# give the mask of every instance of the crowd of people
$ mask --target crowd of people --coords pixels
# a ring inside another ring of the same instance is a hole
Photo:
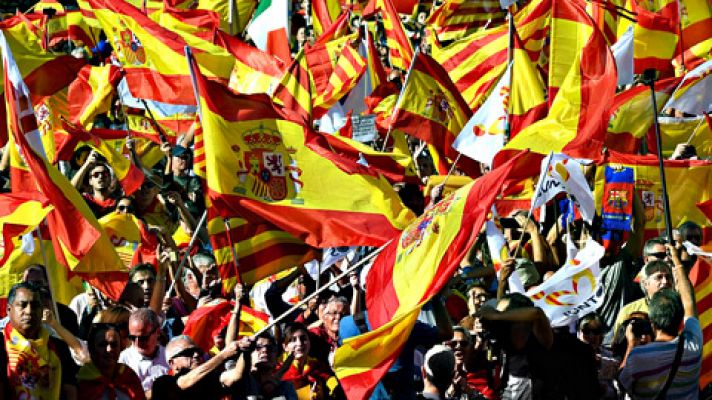
[[[128,281],[118,302],[86,283],[68,305],[55,300],[45,265],[31,264],[7,295],[7,314],[0,324],[0,398],[25,399],[340,399],[348,397],[334,371],[335,353],[346,339],[371,331],[366,304],[365,276],[360,269],[344,275],[343,268],[373,252],[373,248],[359,248],[348,262],[338,259],[314,272],[305,265],[298,265],[264,282],[263,291],[240,283],[227,291],[201,217],[207,209],[202,181],[194,173],[193,132],[178,138],[177,144],[157,144],[164,156],[152,169],[142,166],[132,138],[125,140],[130,157],[143,171],[146,179],[132,195],[124,195],[113,165],[90,145],[77,148],[70,162],[62,162],[61,169],[97,217],[131,214],[157,243],[153,257],[128,266]],[[712,387],[700,387],[703,336],[695,295],[688,273],[699,260],[682,243],[703,244],[702,221],[689,221],[676,227],[675,236],[644,239],[641,200],[634,194],[632,229],[620,246],[609,246],[600,262],[603,299],[598,309],[565,326],[553,326],[547,314],[526,295],[509,287],[509,279],[515,271],[527,291],[542,284],[564,265],[571,243],[580,248],[590,239],[602,241],[599,227],[578,220],[568,225],[550,218],[538,221],[525,210],[514,211],[504,232],[509,255],[496,269],[483,233],[443,290],[425,305],[397,360],[372,391],[371,399],[683,399],[712,398]],[[444,186],[438,186],[426,197],[422,191],[434,163],[429,157],[417,157],[422,184],[397,185],[403,202],[419,215],[439,202]],[[226,304],[226,324],[211,335],[207,349],[203,340],[186,334],[185,326],[199,310]],[[294,2],[292,55],[314,40],[309,1]],[[267,329],[243,333],[247,308],[269,316]],[[411,40],[418,45],[427,13],[421,9],[405,22]],[[95,120],[96,127],[125,127],[121,106]],[[694,148],[686,144],[678,147],[673,158],[694,156]],[[384,66],[390,67],[386,42],[376,44]],[[558,202],[550,202],[551,215],[561,215]],[[106,46],[94,50],[106,58],[112,49]],[[0,168],[7,170],[9,151],[5,151]],[[389,78],[402,83],[395,69]],[[78,57],[88,56],[75,48],[72,53]],[[350,22],[358,29],[358,17]]]

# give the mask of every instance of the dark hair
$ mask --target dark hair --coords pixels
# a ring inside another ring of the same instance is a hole
[[[261,333],[255,337],[255,342],[259,339],[265,339],[269,341],[270,345],[272,345],[276,350],[277,348],[277,344],[276,340],[273,335],[268,332],[263,332]]]
[[[661,330],[665,333],[672,336],[677,336],[679,328],[684,316],[684,311],[682,302],[680,296],[675,290],[668,288],[664,288],[655,293],[651,298],[649,302],[649,314],[650,320],[654,327]]]
[[[89,348],[90,353],[93,352],[94,346],[97,344],[96,337],[99,333],[105,333],[106,331],[113,330],[120,336],[120,332],[119,327],[113,324],[105,323],[96,323],[91,326],[87,340],[88,350]]]
[[[129,274],[129,280],[133,282],[133,278],[137,273],[142,272],[149,272],[154,278],[155,280],[156,276],[156,271],[153,265],[149,263],[142,263],[136,265],[130,269]]]
[[[698,230],[702,231],[702,228],[696,223],[692,221],[687,221],[683,223],[677,228],[680,234],[680,235],[683,239],[684,240],[689,232],[693,230]]]
[[[599,314],[595,312],[592,312],[585,315],[578,320],[577,326],[577,330],[580,332],[586,324],[596,321],[600,324],[603,331],[607,331],[607,326]]]
[[[283,336],[285,344],[290,342],[293,336],[299,331],[303,331],[308,334],[309,332],[307,326],[301,323],[295,322],[289,324],[285,327]]]
[[[39,297],[40,301],[43,301],[42,294],[40,291],[38,286],[32,282],[19,282],[11,287],[7,297],[7,301],[8,305],[12,304],[16,296],[16,292],[20,289],[24,289],[30,291],[35,295]]]
[[[533,301],[528,297],[520,293],[510,293],[503,296],[502,300],[508,299],[509,303],[504,311],[508,311],[514,309],[524,308],[529,307],[534,307]]]

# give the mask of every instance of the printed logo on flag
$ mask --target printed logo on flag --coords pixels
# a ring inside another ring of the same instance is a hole
[[[242,158],[238,157],[239,161],[237,174],[241,183],[246,185],[233,188],[234,192],[244,194],[247,187],[256,196],[260,197],[267,201],[278,201],[286,199],[289,193],[288,178],[294,185],[294,190],[298,193],[303,184],[299,179],[301,171],[288,154],[296,152],[292,149],[286,149],[279,132],[262,126],[243,132],[243,140],[248,149],[241,149],[239,145],[233,145],[232,150],[237,153],[242,153]]]
[[[400,243],[401,247],[404,251],[400,253],[398,257],[409,254],[419,246],[428,235],[433,234],[438,234],[441,228],[439,223],[436,219],[449,213],[454,203],[462,198],[459,196],[456,197],[457,192],[454,192],[446,198],[424,213],[417,225],[412,224],[402,233]]]
[[[113,44],[119,57],[123,59],[126,63],[136,65],[141,65],[146,63],[146,53],[140,41],[126,25],[123,19],[120,23],[123,30],[119,31],[115,28],[113,28],[114,31]]]
[[[430,90],[430,94],[424,107],[423,114],[434,120],[441,122],[446,122],[454,117],[454,113],[445,94],[440,90],[438,88],[437,92]]]

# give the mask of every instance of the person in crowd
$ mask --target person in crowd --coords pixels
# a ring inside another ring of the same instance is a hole
[[[333,362],[333,354],[338,346],[340,320],[345,316],[349,314],[349,301],[344,297],[334,297],[328,300],[320,316],[320,323],[309,330],[310,334],[312,353],[317,359],[324,360],[328,360],[331,365]]]
[[[9,316],[9,322],[2,331],[3,344],[0,348],[0,368],[7,373],[0,374],[0,392],[6,398],[18,399],[25,398],[67,399],[74,400],[78,398],[76,382],[77,368],[64,341],[54,338],[42,324],[42,316],[44,304],[40,290],[33,283],[21,282],[12,287],[8,295],[7,312]]]
[[[629,317],[630,314],[637,311],[649,313],[649,299],[659,290],[672,287],[672,272],[670,266],[666,260],[657,258],[648,262],[641,271],[641,286],[645,294],[644,297],[628,304],[622,308],[613,328],[614,332],[618,330],[622,322]],[[666,255],[664,251],[648,257],[654,257]]]
[[[453,351],[447,347],[442,345],[435,345],[426,352],[422,368],[422,373],[424,385],[423,391],[417,395],[417,399],[438,400],[442,400],[446,399],[446,392],[453,380],[455,373],[456,360]]]
[[[611,349],[603,345],[603,340],[605,332],[605,327],[601,317],[594,312],[583,316],[577,323],[577,335],[580,340],[590,346],[595,353],[598,370],[598,377],[601,387],[604,392],[603,399],[617,399],[618,395],[614,384],[620,364],[620,360],[615,357]]]
[[[118,328],[112,325],[99,323],[94,325],[89,335],[88,345],[91,361],[80,368],[77,374],[78,388],[83,400],[102,400],[108,398],[120,400],[146,399],[141,382],[136,374],[132,369],[118,361],[122,346],[122,340]]]
[[[698,399],[703,339],[692,285],[680,259],[678,251],[671,245],[667,246],[673,265],[672,271],[676,284],[676,290],[666,287],[655,292],[651,297],[649,303],[649,314],[654,333],[654,341],[645,345],[638,345],[631,324],[626,328],[626,336],[628,347],[623,361],[619,379],[626,392],[633,398],[677,398]]]
[[[135,265],[129,272],[129,280],[141,287],[143,294],[143,304],[147,307],[151,304],[151,300],[153,296],[154,287],[156,282],[156,270],[154,266],[146,263]]]
[[[284,337],[283,348],[286,355],[282,361],[282,365],[292,359],[291,363],[281,379],[292,383],[297,393],[304,392],[310,393],[314,397],[321,399],[328,398],[329,390],[326,383],[333,378],[333,373],[324,358],[318,359],[310,356],[311,348],[311,341],[309,331],[303,324],[298,323],[294,323],[287,326],[284,332]]]
[[[448,398],[465,399],[473,399],[478,397],[489,399],[493,398],[495,392],[487,385],[486,372],[484,369],[475,370],[476,366],[474,343],[468,330],[461,326],[453,327],[453,338],[445,343],[453,352],[455,359],[455,370],[452,384],[447,392]]]
[[[56,305],[59,314],[57,318],[61,321],[63,327],[65,328],[75,336],[79,335],[79,327],[77,323],[77,316],[73,310],[66,305],[59,302],[53,301],[46,269],[42,264],[31,264],[23,273],[22,281],[32,283],[42,291],[45,303],[45,307],[52,309],[53,307],[52,302]]]
[[[119,362],[127,365],[138,375],[144,390],[149,398],[154,381],[169,372],[169,367],[164,346],[159,344],[160,323],[158,315],[152,310],[148,308],[141,308],[132,312],[129,321],[129,339],[131,343],[130,347],[122,351],[119,357]]]
[[[116,205],[116,198],[114,191],[116,186],[111,169],[97,152],[93,149],[82,166],[73,177],[71,181],[74,187],[81,191],[84,198],[97,218],[99,218],[113,211]]]

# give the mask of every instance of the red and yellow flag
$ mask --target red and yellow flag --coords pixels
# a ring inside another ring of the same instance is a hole
[[[359,54],[357,50],[347,44],[343,48],[325,90],[316,96],[313,103],[313,118],[319,118],[325,114],[337,102],[354,88],[357,83],[366,70],[367,66],[367,60]]]
[[[454,42],[446,47],[432,46],[432,56],[447,72],[453,82],[471,109],[476,109],[482,104],[491,90],[503,74],[507,67],[508,37],[508,29],[506,24],[474,33]],[[537,62],[546,37],[551,11],[551,0],[534,0],[514,14],[516,29],[533,62]]]
[[[338,0],[315,0],[311,2],[313,28],[316,36],[317,37],[321,36],[325,31],[328,31],[337,20],[341,14],[341,2]]]
[[[395,6],[391,0],[374,0],[376,9],[381,11],[389,55],[391,65],[402,70],[408,70],[412,61],[414,54],[413,48],[407,35]]]
[[[537,153],[562,152],[574,157],[596,159],[600,157],[605,136],[606,118],[616,90],[616,70],[613,56],[602,35],[585,11],[583,1],[554,0],[552,14],[552,52],[549,79],[550,90],[549,97],[556,93],[547,117],[525,128],[503,148],[519,150],[528,148]],[[553,82],[554,75],[561,76],[564,70],[566,74],[561,83]]]
[[[5,96],[12,135],[41,193],[48,198],[54,208],[47,217],[56,256],[61,263],[76,273],[81,273],[85,279],[103,290],[112,298],[117,300],[126,282],[126,270],[87,204],[78,192],[62,174],[44,158],[44,151],[40,141],[36,118],[29,97],[29,90],[23,81],[4,35],[0,35],[0,47],[3,59],[5,88]]]
[[[215,40],[216,44],[224,48],[235,57],[235,67],[231,76],[228,86],[236,92],[246,94],[269,93],[279,82],[285,72],[286,67],[283,62],[275,57],[232,36],[228,35],[225,32],[217,31]]]
[[[77,77],[69,86],[69,94],[70,120],[72,123],[80,125],[86,129],[91,129],[95,116],[108,112],[111,108],[113,98],[116,92],[115,88],[121,78],[121,72],[119,68],[110,64],[102,66],[92,66],[88,65],[82,68]]]
[[[206,80],[196,73],[200,98],[201,119],[207,169],[207,193],[217,212],[223,217],[242,216],[251,221],[267,221],[315,247],[331,247],[345,245],[380,245],[408,224],[414,216],[401,202],[386,180],[363,166],[317,148],[310,147],[306,141],[309,128],[300,123],[284,119],[267,96],[233,94],[217,83]],[[338,191],[341,187],[349,196],[322,196],[325,186]]]
[[[199,64],[204,68],[206,75],[227,82],[234,67],[234,57],[221,48],[196,36],[179,31],[165,29],[128,3],[105,0],[88,0],[98,21],[102,24],[105,33],[126,72],[126,79],[133,97],[156,100],[171,104],[194,104],[195,99],[189,75],[189,70],[184,51],[185,46],[193,46],[195,56]]]
[[[0,195],[0,232],[2,235],[2,246],[3,251],[0,261],[0,266],[3,266],[13,252],[15,245],[15,238],[30,232],[42,222],[46,216],[53,208],[45,197],[38,192],[21,192],[19,193],[8,193]]]
[[[493,28],[504,23],[507,13],[502,9],[498,0],[469,1],[463,0],[447,0],[431,14],[427,23],[433,27],[439,41],[445,41],[456,40],[480,30],[488,27]]]
[[[712,383],[712,267],[709,260],[699,257],[697,261],[690,271],[689,276],[695,292],[695,297],[700,324],[703,334],[702,360],[699,386],[701,389]]]
[[[373,331],[348,339],[336,350],[334,370],[349,399],[367,399],[370,393],[398,356],[416,320],[422,306],[441,290],[453,274],[479,235],[480,230],[490,213],[491,206],[505,184],[510,181],[520,181],[519,171],[526,161],[527,156],[522,154],[470,184],[450,194],[411,224],[378,255],[367,277],[367,298],[368,318]]]
[[[237,217],[228,219],[229,231],[225,222],[221,217],[213,217],[208,222],[208,231],[219,271],[223,284],[224,291],[229,292],[241,278],[243,284],[251,285],[260,280],[288,268],[302,264],[318,257],[318,251],[292,235],[267,223],[251,223],[244,219]],[[234,260],[231,245],[234,250],[238,262]],[[214,214],[213,210],[209,210],[209,214]]]
[[[620,17],[620,13],[617,7],[622,7],[626,4],[624,0],[600,0],[587,2],[587,11],[594,21],[596,25],[602,33],[608,44],[611,45],[615,43],[618,39],[617,35],[618,29],[618,25]]]
[[[285,72],[280,82],[273,92],[272,97],[275,102],[282,105],[286,110],[302,120],[306,124],[311,124],[312,118],[312,96],[313,86],[304,53],[302,49]]]

